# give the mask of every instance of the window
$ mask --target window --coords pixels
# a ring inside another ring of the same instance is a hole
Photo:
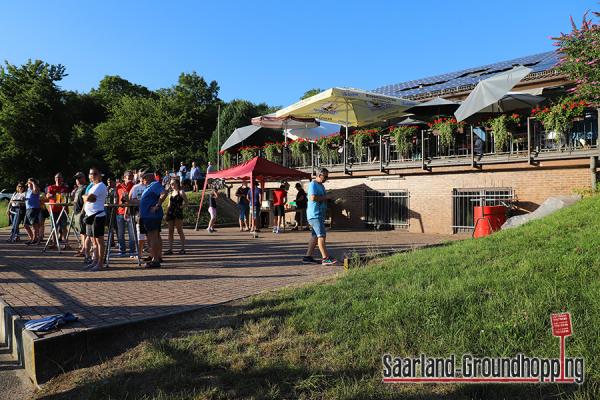
[[[376,229],[394,228],[407,229],[409,226],[409,192],[404,190],[396,191],[377,191],[367,190],[365,193],[365,221],[368,226],[372,226]]]
[[[512,188],[475,188],[473,189],[453,189],[453,229],[454,233],[465,232],[471,232],[474,227],[474,206],[487,206],[506,205],[513,201],[513,192]]]

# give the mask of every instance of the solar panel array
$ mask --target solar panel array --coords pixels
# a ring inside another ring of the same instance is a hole
[[[442,90],[474,85],[480,81],[493,75],[510,69],[515,66],[522,65],[532,68],[532,73],[540,72],[548,70],[554,67],[558,62],[558,56],[555,51],[546,52],[487,65],[421,79],[385,86],[372,90],[372,92],[387,95],[399,97],[407,97],[425,94],[431,92],[436,92]]]

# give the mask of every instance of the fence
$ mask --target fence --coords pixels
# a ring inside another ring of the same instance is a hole
[[[408,191],[377,191],[367,190],[364,195],[365,213],[365,223],[377,229],[393,227],[403,229],[408,229],[409,225],[409,195]]]
[[[512,203],[514,196],[512,188],[476,188],[472,189],[453,189],[453,224],[452,226],[454,233],[463,232],[470,232],[474,227],[474,206],[489,206],[506,205]]]

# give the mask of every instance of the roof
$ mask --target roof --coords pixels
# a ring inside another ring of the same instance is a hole
[[[307,173],[298,170],[285,167],[260,157],[255,157],[248,161],[231,168],[214,172],[209,172],[206,178],[237,179],[249,179],[280,180],[291,180],[310,179],[311,175]]]
[[[372,92],[386,95],[406,98],[417,97],[429,97],[428,94],[432,95],[438,95],[458,89],[471,90],[480,80],[488,78],[491,75],[508,70],[517,65],[522,65],[531,68],[533,70],[526,80],[539,74],[552,69],[558,62],[558,56],[556,52],[552,51],[504,61],[454,72],[416,80],[384,86],[373,90]]]

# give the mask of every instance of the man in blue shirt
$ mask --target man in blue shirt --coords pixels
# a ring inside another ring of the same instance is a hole
[[[197,167],[195,162],[192,162],[192,167],[190,172],[192,183],[194,193],[199,191],[199,182],[201,178],[201,171],[199,167],[198,166]]]
[[[160,268],[160,263],[162,252],[162,242],[160,236],[160,232],[163,215],[162,204],[167,197],[167,193],[161,183],[154,180],[154,173],[145,173],[142,177],[143,184],[147,186],[142,195],[139,201],[139,205],[140,223],[146,234],[152,260],[146,264],[146,268]]]
[[[317,243],[322,257],[321,265],[332,265],[337,263],[336,259],[330,257],[326,247],[326,234],[324,221],[326,214],[328,197],[323,183],[328,179],[328,169],[321,168],[316,178],[308,185],[308,196],[307,219],[311,229],[311,238],[306,255],[303,259],[303,263],[315,263],[316,261],[312,256]]]

